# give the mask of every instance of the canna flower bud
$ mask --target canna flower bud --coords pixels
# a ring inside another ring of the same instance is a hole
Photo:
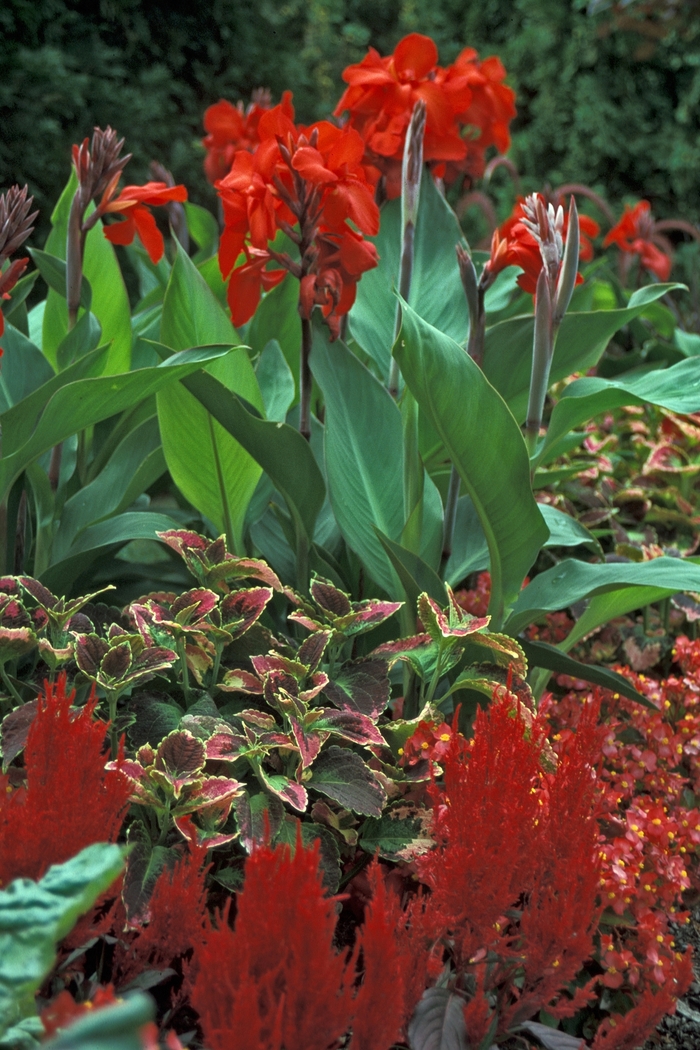
[[[574,288],[577,282],[580,247],[580,236],[578,212],[574,196],[572,194],[570,201],[567,238],[561,267],[556,284],[552,323],[556,332],[569,305]]]
[[[402,227],[405,230],[409,223],[415,228],[417,221],[423,160],[423,149],[427,110],[424,100],[418,100],[414,107],[405,142],[402,172]]]
[[[522,223],[538,243],[543,262],[549,278],[550,292],[554,289],[563,255],[564,212],[561,206],[555,210],[551,203],[546,205],[541,195],[533,193],[527,197],[523,206],[523,213]]]
[[[16,185],[9,188],[6,193],[0,195],[0,266],[23,244],[33,229],[33,223],[38,214],[38,210],[29,214],[34,197],[27,197],[28,191],[26,184],[22,189]]]
[[[118,139],[115,131],[109,126],[104,130],[95,127],[90,147],[87,137],[80,146],[72,145],[72,162],[78,178],[79,186],[76,196],[78,201],[77,207],[82,225],[89,204],[100,199],[96,215],[90,217],[88,229],[95,225],[102,212],[114,193],[123,169],[131,158],[131,154],[120,156],[124,143],[124,139]]]

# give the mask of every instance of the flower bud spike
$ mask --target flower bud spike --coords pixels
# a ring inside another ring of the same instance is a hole
[[[0,194],[0,265],[21,246],[33,230],[33,223],[38,214],[38,210],[29,214],[33,201],[33,197],[27,197],[28,191],[26,184],[22,189],[17,185],[10,187],[5,194]]]
[[[548,385],[553,349],[552,304],[547,270],[543,267],[538,278],[535,302],[535,317],[531,379],[526,422],[524,426],[524,434],[530,457],[535,453],[540,429]]]
[[[568,308],[576,283],[579,260],[580,242],[579,219],[575,199],[572,194],[570,201],[567,239],[560,271],[557,283],[552,321],[555,334]]]

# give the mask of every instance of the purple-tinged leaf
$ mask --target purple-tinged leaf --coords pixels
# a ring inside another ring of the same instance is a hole
[[[335,735],[364,746],[372,744],[384,747],[386,742],[371,718],[358,712],[345,710],[338,711],[330,709],[323,709],[311,713],[318,716],[313,722],[313,730],[317,733],[321,732]]]
[[[151,915],[149,904],[157,879],[165,867],[172,869],[177,858],[177,852],[159,845],[153,846],[150,835],[140,820],[135,820],[129,828],[127,834],[128,851],[121,894],[127,917],[127,925],[133,929],[139,928],[150,921]]]
[[[209,614],[217,605],[219,600],[217,595],[211,590],[204,588],[188,590],[176,598],[172,603],[169,610],[169,619],[176,619],[181,625],[190,624]]]
[[[241,841],[247,852],[251,852],[254,846],[268,840],[273,842],[279,830],[285,817],[285,811],[282,802],[275,796],[271,796],[262,792],[256,795],[245,794],[238,799],[234,806],[235,818],[240,834]]]
[[[288,619],[293,622],[299,624],[312,632],[319,632],[323,630],[323,625],[309,615],[308,611],[300,610],[295,610],[288,615]]]
[[[8,659],[13,659],[29,651],[36,646],[37,640],[33,631],[29,627],[13,628],[0,627],[0,659],[4,664]]]
[[[266,730],[274,729],[277,725],[274,716],[266,712],[255,709],[247,709],[237,713],[236,717],[245,723]]]
[[[201,774],[206,758],[205,744],[186,731],[177,730],[162,740],[157,749],[154,767],[156,771],[162,774],[168,783],[172,786],[175,797],[178,798],[184,786],[191,783]]]
[[[110,648],[103,658],[100,667],[100,678],[108,678],[115,682],[121,680],[127,673],[130,667],[132,660],[132,650],[128,643],[124,642]]]
[[[334,681],[325,686],[324,695],[341,710],[349,709],[376,719],[386,707],[390,698],[390,684],[385,660],[368,658],[344,664]]]
[[[337,588],[328,580],[321,578],[314,578],[310,585],[310,594],[316,603],[333,618],[346,615],[351,612],[352,608],[348,595]]]
[[[310,703],[321,692],[325,689],[329,682],[329,678],[325,672],[318,672],[311,675],[310,686],[299,693],[299,699],[306,703]]]
[[[19,577],[19,582],[26,591],[41,605],[47,610],[52,610],[54,606],[58,603],[59,599],[54,595],[41,583],[37,580],[31,577]]]
[[[258,677],[244,670],[237,669],[227,671],[222,681],[218,684],[218,688],[226,692],[240,692],[248,694],[256,694],[260,695],[264,692],[262,683]]]
[[[229,630],[233,641],[240,637],[259,619],[273,595],[273,590],[268,587],[259,587],[233,592],[225,596],[221,604],[222,625]]]
[[[238,832],[228,833],[228,834],[201,828],[192,822],[189,814],[181,817],[175,816],[173,820],[174,825],[184,838],[190,842],[194,839],[199,846],[205,846],[209,849],[214,849],[234,841],[238,836]]]
[[[569,1034],[540,1023],[531,1021],[522,1022],[520,1026],[532,1035],[548,1050],[586,1050],[587,1045],[583,1039]]]
[[[370,599],[365,601],[353,604],[353,620],[347,626],[343,626],[344,633],[349,636],[362,633],[384,622],[400,609],[404,603],[384,601],[376,599]]]
[[[146,768],[154,764],[155,762],[157,753],[154,747],[148,741],[146,744],[142,745],[137,749],[136,756],[136,760],[142,764]]]
[[[0,576],[0,594],[10,594],[15,595],[19,593],[18,578],[11,576]]]
[[[427,632],[407,638],[399,639],[395,641],[384,643],[373,650],[369,655],[370,658],[377,657],[381,657],[393,662],[397,659],[401,658],[403,654],[429,648],[432,643],[432,639]]]
[[[280,592],[284,590],[278,576],[264,561],[257,559],[250,559],[236,558],[227,554],[226,560],[212,567],[207,575],[208,580],[214,584],[221,584],[233,579],[243,579],[247,578],[259,580],[276,591]]]
[[[256,767],[258,774],[266,788],[283,801],[299,812],[305,812],[308,804],[308,795],[306,789],[301,785],[279,774],[269,774],[259,763]]]
[[[364,815],[373,816],[380,816],[386,799],[386,793],[372,772],[359,755],[354,752],[335,746],[331,746],[320,754],[314,763],[311,778],[306,782],[307,786],[333,799],[345,808]]]
[[[206,741],[206,760],[235,761],[240,757],[242,751],[248,750],[248,745],[245,737],[231,732],[217,732]]]
[[[222,821],[225,820],[234,799],[241,795],[245,786],[240,782],[227,778],[215,776],[210,776],[203,780],[201,784],[177,807],[178,815],[208,809],[219,809],[222,815]]]
[[[193,531],[187,530],[169,530],[161,532],[156,532],[156,535],[165,543],[178,553],[184,555],[185,551],[195,550],[204,551],[208,549],[211,545],[211,541]]]
[[[304,640],[297,653],[297,660],[308,668],[309,672],[315,671],[321,660],[332,634],[331,630],[319,630]]]
[[[7,714],[3,720],[0,732],[0,740],[2,752],[3,764],[6,768],[25,747],[29,729],[37,713],[38,701],[33,700],[26,703]]]
[[[288,720],[301,757],[302,768],[306,769],[311,765],[318,755],[323,744],[328,738],[329,733],[317,732],[315,725],[313,731],[308,731],[299,718],[287,712]]]
[[[425,991],[415,1010],[408,1027],[408,1037],[411,1050],[469,1050],[470,1046],[464,1016],[465,999],[444,987],[432,987]]]
[[[479,633],[470,639],[467,645],[467,659],[471,658],[471,653],[474,652],[475,660],[481,663],[494,663],[501,667],[512,668],[514,673],[522,678],[528,674],[528,664],[523,650],[516,640],[509,636],[496,633]],[[475,650],[482,647],[488,651],[477,656]]]
[[[449,617],[427,593],[422,593],[418,600],[418,613],[427,631],[435,641],[452,637],[461,638],[474,633],[488,626],[491,617],[474,617],[464,611],[460,607],[450,604],[449,611]],[[455,613],[455,607],[459,609],[459,613]]]
[[[119,770],[135,784],[139,783],[146,778],[146,769],[139,761],[128,759],[124,759],[120,761],[114,761],[107,763],[105,768]]]
[[[306,677],[307,671],[307,667],[298,661],[285,658],[273,652],[266,655],[252,656],[251,661],[255,670],[261,677],[272,672],[283,672],[298,681]]]
[[[102,660],[109,648],[108,643],[94,634],[76,635],[75,659],[80,670],[91,678],[95,677],[99,671]]]

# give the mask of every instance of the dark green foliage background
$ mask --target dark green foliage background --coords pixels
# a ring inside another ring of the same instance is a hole
[[[247,98],[255,86],[268,85],[276,99],[285,88],[293,89],[299,119],[308,120],[328,115],[340,94],[342,67],[361,58],[370,42],[386,54],[403,34],[416,29],[436,39],[443,64],[451,61],[465,44],[502,57],[517,95],[519,112],[511,155],[525,177],[526,188],[572,180],[591,183],[613,200],[643,195],[652,200],[656,214],[700,219],[700,13],[694,0],[685,0],[670,32],[655,44],[632,30],[610,29],[611,17],[604,9],[591,16],[582,0],[342,0],[217,0],[196,4],[189,0],[110,0],[83,3],[73,0],[10,0],[0,8],[0,53],[3,73],[0,82],[0,186],[28,182],[47,224],[50,209],[67,177],[70,145],[90,133],[93,126],[111,124],[125,137],[134,159],[128,170],[131,181],[143,180],[150,159],[160,159],[201,203],[214,201],[201,171],[201,114],[218,97]],[[672,0],[655,0],[660,10]]]

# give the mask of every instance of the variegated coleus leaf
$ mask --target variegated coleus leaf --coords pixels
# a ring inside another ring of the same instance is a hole
[[[237,558],[226,551],[225,537],[221,536],[216,541],[211,541],[197,533],[187,530],[170,530],[156,533],[159,538],[183,557],[190,571],[201,585],[212,588],[222,595],[230,592],[229,581],[249,578],[258,580],[280,592],[285,591],[279,579],[272,569],[263,561],[256,559]]]
[[[255,587],[232,592],[224,597],[220,605],[221,627],[227,632],[230,642],[240,637],[259,619],[273,595],[273,590],[269,587]]]
[[[334,735],[363,746],[385,746],[385,741],[372,719],[366,715],[356,711],[327,709],[311,709],[304,720],[305,729],[313,728],[314,733],[327,735]]]
[[[254,766],[256,774],[262,786],[298,812],[305,812],[308,805],[308,794],[304,786],[280,774],[270,773],[263,768],[262,763],[258,762]]]
[[[376,720],[385,709],[390,699],[390,684],[386,659],[371,657],[345,663],[336,674],[333,681],[328,682],[323,689],[324,694],[338,709],[354,711]]]
[[[443,647],[446,641],[441,638],[442,646],[427,633],[418,635],[382,644],[369,654],[369,658],[380,658],[386,661],[389,668],[398,662],[408,663],[419,678],[426,681],[432,678],[439,658],[443,675],[459,661],[463,651],[459,645],[447,645],[447,653]]]
[[[313,577],[310,587],[312,602],[300,599],[298,608],[289,615],[289,619],[300,624],[315,633],[330,628],[332,632],[331,643],[338,644],[346,639],[369,630],[383,622],[400,609],[403,603],[398,603],[374,599],[357,602],[351,601],[349,595],[339,589],[329,581],[320,577]]]
[[[144,682],[170,668],[177,659],[177,655],[173,650],[155,646],[145,647],[141,636],[114,632],[112,637],[104,639],[95,634],[82,634],[74,633],[76,662],[81,671],[91,680],[109,692],[120,692],[137,682]]]
[[[448,597],[448,604],[445,612],[426,592],[420,595],[418,601],[418,613],[427,632],[434,641],[441,642],[448,639],[462,639],[488,626],[491,617],[474,617],[459,606],[449,586],[445,584]]]
[[[73,616],[81,609],[95,598],[104,593],[116,589],[115,585],[111,584],[106,586],[91,594],[71,599],[56,596],[37,580],[27,576],[20,576],[18,580],[24,591],[30,595],[44,613],[54,632],[64,632]]]
[[[174,811],[178,816],[198,812],[200,816],[198,823],[204,818],[203,814],[210,813],[211,819],[220,826],[224,823],[228,816],[233,801],[242,794],[245,789],[245,785],[235,780],[219,776],[207,776],[176,807]]]

